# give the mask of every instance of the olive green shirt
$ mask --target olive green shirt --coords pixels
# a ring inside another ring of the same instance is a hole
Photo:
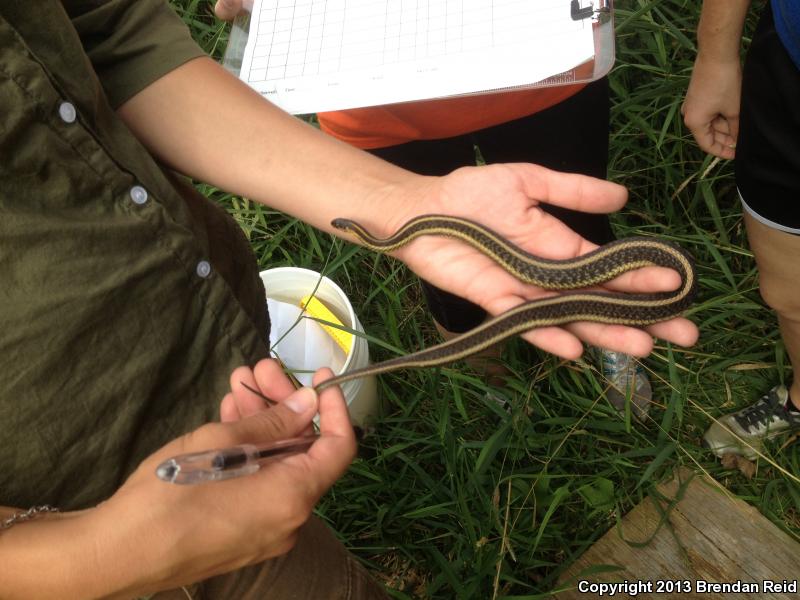
[[[254,260],[240,228],[182,180],[162,170],[121,121],[113,110],[159,77],[201,54],[182,22],[162,0],[45,1],[0,2],[0,504],[20,507],[48,503],[67,509],[89,506],[110,496],[144,457],[176,436],[215,418],[232,369],[266,356],[267,318],[263,291]]]

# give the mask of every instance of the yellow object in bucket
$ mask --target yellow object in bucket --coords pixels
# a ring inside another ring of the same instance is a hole
[[[338,325],[343,326],[342,322],[321,302],[315,297],[309,295],[303,297],[300,301],[300,306],[305,309],[306,313],[313,318]],[[333,339],[342,350],[348,355],[353,345],[353,334],[341,329],[319,322],[319,324]]]

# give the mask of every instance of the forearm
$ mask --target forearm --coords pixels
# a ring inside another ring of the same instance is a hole
[[[745,20],[751,0],[704,0],[697,32],[698,44],[698,59],[716,62],[722,62],[739,61],[741,37]]]
[[[404,201],[396,191],[399,187],[425,185],[426,178],[413,175],[332,138],[275,107],[208,58],[201,58],[189,62],[156,81],[119,108],[120,115],[145,146],[164,163],[183,173],[291,214],[323,230],[331,231],[330,220],[342,216],[360,219],[387,233],[397,225],[391,217]]]
[[[103,595],[98,585],[99,572],[92,541],[87,532],[84,521],[84,513],[46,514],[32,521],[22,522],[0,532],[0,595],[4,600],[60,598],[67,599]],[[16,511],[2,507],[0,511],[5,517]]]
[[[107,502],[97,508],[63,513],[49,513],[30,521],[21,522],[0,533],[0,599],[5,600],[49,600],[56,597],[62,600],[84,600],[88,598],[125,599],[139,596],[159,590],[154,583],[159,549],[147,541],[135,527],[140,524],[136,516],[129,513],[111,513]],[[9,516],[16,510],[0,507],[2,518]]]

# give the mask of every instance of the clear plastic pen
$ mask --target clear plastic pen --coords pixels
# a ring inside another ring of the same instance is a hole
[[[156,470],[157,477],[163,481],[179,484],[193,484],[214,481],[219,481],[251,474],[259,470],[263,464],[283,456],[304,452],[318,439],[319,434],[281,440],[263,445],[254,445],[248,444],[227,448],[180,455],[163,462]]]

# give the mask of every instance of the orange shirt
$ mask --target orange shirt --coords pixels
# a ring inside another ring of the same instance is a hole
[[[446,138],[486,128],[530,115],[559,103],[582,89],[584,84],[571,85],[413,102],[322,113],[317,114],[322,131],[361,149],[380,148],[417,140]]]

